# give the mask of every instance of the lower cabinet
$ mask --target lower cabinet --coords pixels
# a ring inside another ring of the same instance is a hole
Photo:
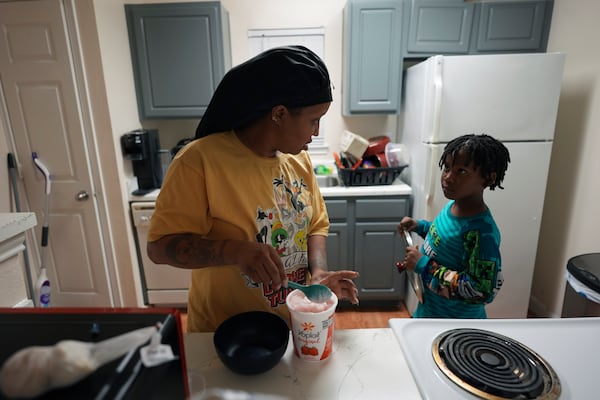
[[[330,231],[327,241],[328,265],[331,270],[347,269],[359,271],[360,276],[355,282],[359,291],[360,301],[395,301],[403,299],[404,278],[395,267],[396,262],[404,259],[405,246],[397,231],[397,225],[403,216],[409,215],[409,196],[385,196],[374,198],[365,198],[355,197],[326,199],[330,222]]]
[[[345,222],[331,222],[329,233],[327,240],[327,257],[329,269],[332,270],[349,269],[343,266],[348,266],[351,258],[348,254],[349,252],[348,246],[350,234],[348,224]]]
[[[404,259],[405,251],[405,245],[399,236],[396,227],[400,219],[394,222],[356,222],[354,229],[354,238],[355,242],[354,253],[354,267],[360,274],[357,283],[360,300],[391,300],[400,299],[402,286],[401,277],[395,266],[396,262]]]

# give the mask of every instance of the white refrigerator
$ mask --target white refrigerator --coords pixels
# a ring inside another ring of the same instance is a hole
[[[527,314],[552,147],[565,57],[563,53],[537,53],[531,54],[474,55],[458,56],[434,56],[407,69],[405,78],[403,108],[399,122],[399,140],[407,146],[411,162],[402,175],[413,188],[413,218],[432,220],[447,202],[441,190],[439,160],[446,142],[458,136],[471,133],[486,133],[502,141],[509,150],[511,159],[503,184],[505,189],[485,190],[484,197],[501,232],[501,253],[504,284],[493,303],[486,307],[489,318],[525,318]],[[407,287],[406,301],[409,312],[413,312],[417,304],[414,293]]]

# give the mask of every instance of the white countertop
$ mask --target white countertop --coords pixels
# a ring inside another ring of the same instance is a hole
[[[288,348],[281,361],[271,370],[259,375],[246,376],[233,373],[224,366],[216,354],[213,343],[213,333],[189,333],[184,336],[185,355],[188,369],[200,372],[204,377],[207,389],[216,388],[280,396],[291,399],[345,400],[350,399],[421,399],[419,392],[393,332],[388,327],[378,329],[358,329],[338,330],[334,332],[333,353],[330,358],[322,363],[314,363],[300,360],[293,353],[292,338],[289,342]]]
[[[357,186],[341,186],[321,187],[320,189],[322,194],[325,199],[332,197],[372,196],[412,195],[412,191],[411,187],[405,183],[399,180],[394,183],[389,185]],[[161,189],[156,189],[151,192],[142,196],[136,196],[129,193],[129,201],[155,201]]]
[[[16,256],[25,250],[26,237],[25,232],[34,227],[37,223],[36,215],[32,212],[21,212],[17,213],[0,213],[0,307],[10,307],[33,306],[27,285],[31,280],[23,273],[26,271]]]
[[[333,197],[369,196],[403,195],[410,195],[412,191],[411,187],[405,183],[397,180],[397,183],[386,185],[360,186],[336,186],[320,188],[322,194],[324,198]]]
[[[20,234],[33,227],[37,224],[36,214],[32,212],[22,212],[14,213],[0,213],[0,243]]]

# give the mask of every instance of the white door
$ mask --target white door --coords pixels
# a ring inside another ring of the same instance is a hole
[[[106,266],[106,258],[88,153],[89,149],[86,139],[86,128],[89,122],[82,118],[80,97],[83,92],[80,88],[70,41],[65,7],[61,0],[0,2],[0,80],[2,95],[0,115],[8,129],[23,180],[24,198],[30,210],[36,213],[39,223],[36,229],[37,249],[30,249],[30,258],[39,253],[45,199],[43,175],[35,169],[31,155],[35,151],[52,176],[49,219],[49,239],[45,259],[51,284],[53,306],[113,306]]]

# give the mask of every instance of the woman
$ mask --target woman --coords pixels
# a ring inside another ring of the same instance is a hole
[[[329,226],[328,216],[306,149],[313,136],[318,136],[320,118],[326,113],[332,100],[330,79],[324,61],[303,46],[289,46],[269,50],[230,70],[221,81],[196,131],[196,139],[178,152],[169,169],[158,197],[148,236],[148,255],[155,262],[193,270],[188,302],[188,327],[190,331],[214,331],[223,320],[238,313],[255,310],[274,312],[287,320],[289,315],[285,302],[288,279],[302,283],[320,283],[329,286],[339,298],[358,304],[357,290],[352,280],[359,275],[354,271],[328,271],[325,244]]]

